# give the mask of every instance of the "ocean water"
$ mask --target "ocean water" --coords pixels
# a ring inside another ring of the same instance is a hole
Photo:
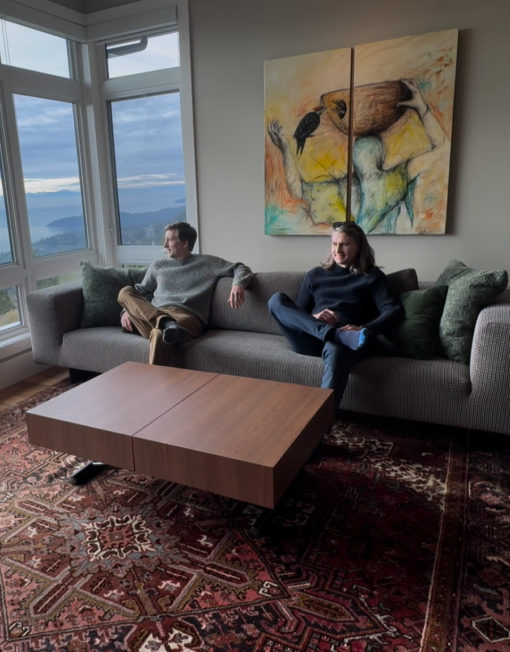
[[[56,235],[62,231],[62,229],[52,228],[45,225],[36,225],[30,227],[31,239],[32,243],[36,242],[45,238]],[[0,225],[0,254],[10,251],[9,235],[7,226],[3,225]]]
[[[53,193],[35,193],[26,195],[29,217],[31,240],[32,244],[49,237],[74,230],[60,226],[50,227],[50,223],[58,219],[82,215],[83,210],[80,193],[68,191],[60,191]],[[131,215],[139,215],[137,224],[142,225],[151,219],[148,213],[165,209],[170,207],[176,210],[185,206],[184,186],[170,187],[134,188],[127,188],[119,192],[119,201],[124,210]],[[0,256],[10,251],[9,238],[5,208],[0,198]]]

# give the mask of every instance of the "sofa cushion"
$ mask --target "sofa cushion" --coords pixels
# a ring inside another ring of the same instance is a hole
[[[451,360],[465,363],[469,363],[471,346],[475,324],[480,310],[495,300],[506,288],[508,281],[508,274],[506,270],[495,270],[491,271],[475,270],[456,260],[451,260],[437,280],[436,285],[448,285],[449,289],[439,327],[440,342],[446,356]]]
[[[245,302],[239,310],[232,310],[227,303],[231,287],[231,278],[223,278],[218,281],[213,296],[208,327],[212,329],[224,329],[250,331],[275,334],[282,334],[275,320],[270,316],[267,306],[268,301],[275,292],[283,292],[295,300],[306,272],[287,271],[281,272],[263,272],[255,273],[251,282],[247,289]],[[402,292],[419,288],[415,269],[404,269],[387,275],[388,282],[392,291],[396,296]]]
[[[292,299],[296,299],[305,272],[288,272],[263,272],[255,273],[247,289],[244,304],[236,311],[229,307],[228,300],[232,282],[231,278],[223,278],[219,279],[213,295],[208,325],[208,329],[223,329],[247,331],[275,334],[282,334],[276,322],[269,313],[267,305],[269,299],[275,292],[283,292],[289,295]]]
[[[401,293],[399,297],[404,310],[404,317],[388,336],[387,350],[378,351],[382,353],[420,359],[428,359],[436,357],[440,351],[439,340],[439,325],[449,286],[444,285]],[[386,343],[383,339],[382,346]]]
[[[297,355],[291,348],[283,336],[259,332],[251,332],[222,329],[220,330],[208,330],[200,337],[175,349],[175,365],[190,369],[205,370],[209,372],[229,374],[316,386],[320,385],[322,373],[322,359],[318,357]]]
[[[120,325],[120,318],[121,308],[117,300],[118,293],[122,287],[140,282],[145,274],[146,269],[129,269],[100,267],[87,262],[81,262],[81,266],[83,293],[83,310],[81,318],[81,328],[85,328],[97,326],[109,326]]]
[[[405,269],[390,273],[386,275],[387,280],[391,291],[396,297],[402,293],[418,289],[419,285],[416,270],[412,268]]]

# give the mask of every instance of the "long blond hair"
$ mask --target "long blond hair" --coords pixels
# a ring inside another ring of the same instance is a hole
[[[350,271],[355,274],[361,273],[364,274],[375,266],[375,255],[373,250],[368,241],[363,229],[355,223],[350,221],[338,222],[333,223],[333,233],[344,233],[355,240],[359,248],[358,258],[355,264],[351,265]],[[322,266],[326,269],[332,269],[336,264],[331,252]]]

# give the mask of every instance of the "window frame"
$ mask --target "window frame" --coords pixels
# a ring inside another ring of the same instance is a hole
[[[159,246],[141,245],[120,245],[119,217],[116,193],[115,163],[113,149],[113,135],[110,116],[109,103],[118,100],[127,100],[147,95],[175,92],[180,92],[182,140],[186,189],[186,207],[187,221],[196,228],[198,223],[197,209],[192,97],[190,78],[185,72],[190,59],[187,55],[189,44],[188,34],[181,32],[180,26],[166,25],[168,26],[131,32],[130,36],[137,36],[179,31],[180,66],[116,77],[107,79],[107,65],[106,44],[124,40],[127,36],[102,39],[93,44],[89,44],[89,57],[94,63],[96,78],[101,80],[97,90],[102,104],[96,107],[94,124],[102,131],[102,137],[97,143],[97,164],[101,167],[103,179],[107,178],[110,192],[103,194],[103,199],[107,201],[106,212],[103,205],[103,214],[114,216],[109,225],[110,234],[109,242],[105,241],[104,255],[114,266],[148,263],[161,253]]]
[[[16,286],[19,292],[19,310],[21,325],[7,329],[0,334],[1,343],[28,333],[29,326],[26,305],[26,294],[35,289],[38,280],[67,273],[76,268],[81,260],[93,260],[95,245],[90,219],[88,215],[86,191],[87,183],[82,149],[79,143],[81,135],[82,92],[80,82],[76,79],[61,77],[0,64],[0,145],[2,153],[6,207],[10,227],[13,262],[1,266],[1,288]],[[28,213],[25,195],[24,177],[14,102],[14,95],[21,95],[64,102],[72,105],[77,143],[77,152],[82,188],[82,199],[88,244],[87,248],[41,257],[33,257]],[[69,41],[69,49],[74,50],[69,60],[72,66],[76,60],[74,55],[77,45]]]
[[[71,71],[70,79],[0,64],[0,147],[2,158],[6,208],[10,227],[13,262],[0,265],[0,288],[18,287],[21,326],[11,328],[0,334],[0,360],[20,352],[25,341],[25,351],[29,346],[29,329],[26,306],[26,294],[36,289],[37,280],[76,271],[81,260],[103,265],[147,264],[161,254],[158,246],[120,245],[117,234],[116,201],[113,182],[114,171],[107,106],[108,101],[156,93],[178,91],[180,95],[187,220],[197,227],[196,173],[193,123],[188,0],[175,0],[169,7],[141,12],[139,7],[125,6],[113,11],[119,18],[101,20],[99,11],[95,22],[84,16],[82,25],[6,0],[3,17],[68,39],[68,53]],[[32,257],[30,232],[14,103],[15,93],[73,103],[77,147],[88,248],[37,258]],[[105,43],[123,40],[131,36],[167,32],[173,30],[179,31],[180,67],[166,69],[107,79]]]

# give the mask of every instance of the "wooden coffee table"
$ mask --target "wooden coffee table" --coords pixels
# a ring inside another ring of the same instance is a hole
[[[28,411],[27,420],[29,439],[32,444],[73,454],[86,459],[172,481],[271,509],[275,506],[334,420],[333,391],[287,383],[127,362]]]

